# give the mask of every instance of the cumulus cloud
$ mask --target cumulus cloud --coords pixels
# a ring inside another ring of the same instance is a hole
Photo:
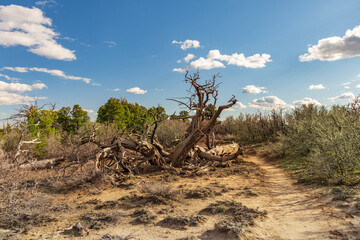
[[[62,78],[72,80],[78,80],[83,81],[86,83],[90,83],[91,79],[89,78],[80,77],[68,75],[66,75],[63,71],[55,69],[51,69],[34,67],[28,68],[30,67],[3,67],[4,70],[9,70],[11,71],[24,73],[30,71],[47,73],[53,76],[61,77]]]
[[[176,44],[180,45],[180,48],[185,51],[186,50],[190,48],[199,48],[200,46],[200,42],[196,40],[188,40],[190,39],[183,41],[178,41],[174,40],[173,39],[172,44]]]
[[[246,109],[246,106],[240,102],[236,102],[236,104],[232,107],[236,108],[241,109]]]
[[[202,57],[200,57],[200,58],[196,60],[191,62],[190,65],[190,69],[207,69],[207,70],[215,68],[225,68],[224,64],[221,62],[211,59],[208,58],[206,59]]]
[[[250,104],[249,103],[250,107],[251,107],[259,109],[270,110],[280,108],[291,108],[292,106],[287,104],[282,100],[275,96],[268,96],[252,100]]]
[[[195,56],[196,55],[192,54],[189,53],[184,59],[184,61],[188,63],[189,62],[191,62],[189,61],[195,58]]]
[[[355,99],[355,95],[351,92],[347,92],[340,95],[335,97],[329,98],[329,100],[334,100],[349,99]]]
[[[36,83],[31,85],[18,83],[8,83],[1,81],[0,82],[0,91],[8,91],[21,92],[37,90],[40,90],[47,87],[45,84],[41,83]]]
[[[321,106],[319,105],[323,105],[321,103],[314,99],[307,97],[306,97],[301,100],[297,100],[293,102],[294,105],[298,107],[303,105],[307,105],[311,104]]]
[[[317,44],[309,47],[308,49],[308,53],[299,56],[300,62],[317,60],[324,61],[333,61],[341,59],[350,58],[360,55],[360,26],[357,26],[352,29],[347,30],[344,36],[340,37],[337,36],[326,38],[319,40]]]
[[[240,67],[251,68],[263,68],[265,67],[267,62],[271,62],[273,61],[269,58],[272,57],[268,54],[255,54],[251,56],[247,57],[242,53],[241,54],[235,53],[231,55],[224,55],[219,52],[221,51],[214,49],[216,50],[210,50],[207,56],[209,59],[213,59],[227,62],[228,65],[235,65]]]
[[[43,11],[35,7],[29,8],[17,5],[9,5],[7,6],[0,6],[0,45],[7,47],[21,45],[27,47],[29,52],[52,59],[71,61],[76,59],[74,52],[64,47],[56,42],[56,38],[60,36],[50,28],[52,25],[52,20],[44,16]]]
[[[182,73],[193,69],[204,69],[209,70],[215,68],[225,68],[224,64],[222,62],[207,58],[207,59],[200,57],[200,58],[196,60],[191,62],[189,66],[186,66],[182,68],[174,68],[173,71]]]
[[[33,97],[25,96],[14,93],[12,93],[4,91],[0,91],[0,105],[15,105],[29,103],[29,102],[41,99],[46,99],[46,97]]]
[[[96,115],[97,114],[94,110],[82,109],[85,111],[89,114],[93,114]]]
[[[265,67],[267,62],[272,62],[270,54],[257,54],[247,57],[242,53],[241,54],[235,53],[231,55],[222,55],[219,50],[210,50],[206,58],[201,57],[196,60],[192,61],[189,65],[182,68],[174,68],[173,71],[180,72],[185,72],[186,70],[199,69],[204,69],[209,70],[215,68],[225,68],[224,61],[228,65],[235,65],[240,67],[251,68],[261,68]],[[194,55],[188,54],[188,56],[195,57]]]
[[[254,85],[249,85],[243,88],[243,93],[256,94],[264,92],[267,92],[263,90],[267,88],[263,87],[258,87]]]
[[[224,109],[224,111],[230,111],[228,112],[235,111],[235,109],[231,108],[226,108],[228,109]]]
[[[126,92],[128,92],[136,94],[143,94],[147,93],[147,90],[143,90],[138,87],[134,87],[134,88],[127,89]]]
[[[183,73],[187,71],[186,70],[185,68],[175,68],[171,71]]]
[[[309,86],[309,90],[318,90],[325,89],[325,85],[324,87],[323,84],[320,84],[316,85],[312,84]]]
[[[120,91],[122,89],[118,88],[114,88],[116,89],[112,89],[111,91]]]

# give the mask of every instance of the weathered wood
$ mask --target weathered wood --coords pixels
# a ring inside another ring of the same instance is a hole
[[[206,149],[201,147],[197,147],[198,152],[198,156],[207,160],[211,161],[215,161],[223,163],[234,159],[238,156],[242,154],[243,154],[243,150],[238,144],[234,143],[235,144],[230,144],[218,146],[208,151],[206,151]]]
[[[20,166],[21,169],[34,170],[43,169],[47,169],[52,168],[60,164],[65,161],[65,158],[61,157],[62,158],[55,158],[36,161],[29,163],[21,165]]]

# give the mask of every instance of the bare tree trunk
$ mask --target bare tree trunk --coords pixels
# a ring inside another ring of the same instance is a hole
[[[231,99],[229,104],[221,106],[219,108],[208,122],[204,127],[201,127],[201,125],[197,128],[195,127],[191,132],[188,137],[184,139],[181,143],[180,142],[172,153],[171,156],[172,165],[175,167],[179,167],[183,166],[185,160],[189,152],[205,135],[210,133],[215,125],[218,118],[223,110],[229,108],[235,104],[237,100],[233,99]]]

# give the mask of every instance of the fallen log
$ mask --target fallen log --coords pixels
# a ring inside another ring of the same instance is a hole
[[[48,169],[56,166],[60,164],[65,161],[65,158],[61,157],[62,158],[55,158],[36,161],[29,163],[21,165],[20,166],[21,169],[32,170],[44,169]]]
[[[208,150],[202,147],[197,147],[198,156],[207,160],[212,161],[216,161],[222,163],[235,159],[239,155],[243,154],[243,150],[238,144],[234,143],[233,144],[221,145],[214,148],[210,150]]]

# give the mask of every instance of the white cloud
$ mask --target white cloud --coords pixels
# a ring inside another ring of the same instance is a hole
[[[360,88],[360,84],[358,84],[354,87],[359,88]]]
[[[0,6],[0,45],[7,47],[21,45],[27,47],[29,52],[52,59],[71,61],[76,59],[74,52],[57,43],[55,39],[60,35],[48,27],[52,26],[52,20],[44,16],[43,11],[35,7],[29,8],[16,5],[9,5],[7,6]]]
[[[224,111],[228,111],[231,112],[236,110],[232,108],[231,108],[226,108],[228,109],[224,109]]]
[[[127,89],[126,92],[128,92],[136,94],[143,94],[147,93],[147,90],[143,90],[138,87],[134,87],[134,88]]]
[[[184,61],[188,63],[189,62],[191,62],[189,61],[195,58],[195,56],[196,55],[192,54],[189,53],[185,58],[184,56]]]
[[[105,41],[103,42],[109,46],[107,47],[113,47],[117,46],[117,43],[113,41]]]
[[[96,115],[97,113],[93,110],[82,109],[85,111],[89,114],[93,114]]]
[[[340,95],[335,97],[329,98],[329,100],[333,100],[348,99],[354,99],[355,97],[355,95],[351,92],[348,92],[344,93]]]
[[[178,62],[176,63],[181,63],[183,61],[180,59],[176,61]]]
[[[347,30],[344,36],[340,37],[337,36],[326,38],[319,40],[317,44],[309,47],[308,49],[308,53],[299,56],[300,62],[317,60],[324,61],[333,61],[346,58],[351,58],[360,55],[360,26],[357,26],[352,29]]]
[[[267,88],[263,87],[258,87],[254,85],[249,85],[243,88],[243,93],[256,94],[264,92],[267,92],[263,90]]]
[[[200,46],[200,42],[196,40],[188,40],[190,39],[184,41],[178,41],[174,40],[173,39],[172,44],[179,44],[181,49],[185,51],[186,50],[190,48],[199,48]]]
[[[316,105],[320,105],[318,106],[322,105],[321,103],[314,99],[307,97],[306,97],[301,100],[297,100],[293,102],[294,105],[298,107],[303,105],[307,105],[311,104]]]
[[[112,89],[111,91],[120,91],[122,89],[118,88],[114,88],[116,89]]]
[[[240,102],[236,102],[236,104],[232,107],[242,109],[246,109],[246,106]]]
[[[8,83],[1,81],[0,82],[0,91],[9,91],[22,92],[26,91],[39,90],[47,87],[45,84],[41,83],[36,83],[31,85],[18,83]]]
[[[187,71],[186,70],[185,68],[175,68],[171,71],[183,73]]]
[[[15,105],[27,103],[40,99],[46,99],[46,97],[32,97],[20,95],[15,93],[11,93],[4,91],[0,91],[0,105]]]
[[[282,100],[275,96],[267,96],[261,98],[252,100],[250,104],[249,103],[250,107],[267,110],[270,110],[280,108],[292,108],[292,106],[287,104]]]
[[[191,68],[189,69],[207,69],[207,70],[215,68],[225,68],[224,64],[221,62],[211,59],[208,58],[206,59],[202,57],[200,57],[200,58],[196,60],[191,62],[189,67]]]
[[[20,72],[23,73],[28,72],[28,68],[26,67],[3,67],[3,69],[12,71],[16,72]]]
[[[309,90],[319,90],[324,89],[326,88],[322,85],[324,84],[320,84],[316,85],[312,84],[309,86]]]
[[[344,89],[350,89],[350,87],[348,86],[344,86]]]
[[[45,7],[47,5],[52,6],[56,5],[56,2],[53,0],[41,0],[36,2],[35,1],[35,5],[37,5],[41,7]]]
[[[72,80],[79,80],[83,81],[87,83],[90,83],[91,79],[89,78],[79,77],[75,76],[67,75],[62,71],[60,70],[43,68],[33,67],[30,68],[26,67],[3,67],[3,69],[12,71],[19,72],[23,73],[31,71],[47,73],[53,76],[61,77],[62,78]]]
[[[10,77],[8,75],[2,74],[0,72],[0,77],[4,77],[6,79],[10,81],[16,81],[20,79],[16,78]]]
[[[210,50],[208,54],[206,59],[201,57],[196,60],[192,61],[189,65],[182,68],[174,68],[173,71],[180,72],[185,72],[186,70],[199,69],[205,69],[209,70],[215,68],[225,68],[224,61],[229,65],[235,65],[240,67],[251,68],[261,68],[265,67],[267,62],[272,62],[270,54],[257,54],[247,57],[245,57],[243,53],[239,54],[234,52],[232,55],[222,55],[219,50]],[[188,54],[191,58],[195,57],[194,55]],[[187,62],[185,58],[183,59]]]
[[[352,83],[350,82],[346,82],[342,84],[343,86],[350,85]]]
[[[251,56],[247,57],[242,53],[241,54],[235,53],[231,55],[222,55],[219,50],[214,49],[216,50],[210,50],[207,56],[209,59],[213,59],[227,62],[228,65],[235,65],[240,67],[251,68],[261,68],[265,67],[267,62],[271,62],[273,61],[269,58],[272,57],[268,54],[255,54]]]

